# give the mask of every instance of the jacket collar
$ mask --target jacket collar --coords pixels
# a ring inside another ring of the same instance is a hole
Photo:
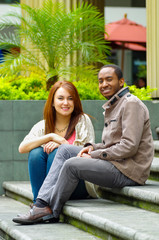
[[[106,102],[103,106],[104,110],[105,109],[109,106],[109,107],[113,105],[113,104],[117,102],[117,100],[124,96],[125,94],[129,92],[129,88],[127,87],[121,89],[114,95],[113,96],[113,97]]]

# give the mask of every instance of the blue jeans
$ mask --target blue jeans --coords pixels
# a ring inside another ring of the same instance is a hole
[[[56,149],[52,152],[49,154],[48,154],[45,152],[44,152],[42,147],[38,147],[30,151],[28,159],[28,163],[29,175],[32,189],[33,195],[33,201],[34,203],[36,199],[40,188],[42,185],[44,180],[48,173],[54,159],[57,149]]]
[[[28,159],[28,163],[29,175],[32,189],[33,195],[33,202],[35,202],[39,191],[49,171],[55,156],[57,149],[56,149],[52,152],[49,154],[48,154],[45,152],[44,152],[42,147],[38,147],[30,151]],[[80,180],[76,188],[72,194],[70,198],[71,199],[78,199],[82,197],[82,198],[86,198],[88,195],[85,185],[84,181],[82,180]]]

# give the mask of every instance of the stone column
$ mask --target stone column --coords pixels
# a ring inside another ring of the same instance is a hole
[[[147,18],[147,85],[148,85],[152,88],[157,88],[158,90],[153,93],[152,92],[152,97],[157,98],[159,98],[159,25],[159,1],[157,0],[146,0]]]
[[[75,6],[76,6],[77,2],[78,3],[86,2],[90,4],[90,3],[95,6],[98,7],[102,14],[103,13],[104,15],[104,0],[51,0],[54,2],[63,2],[66,6],[69,10],[70,9]],[[36,7],[34,8],[41,6],[41,5],[44,0],[21,0],[20,2],[24,4],[26,4],[32,7]]]

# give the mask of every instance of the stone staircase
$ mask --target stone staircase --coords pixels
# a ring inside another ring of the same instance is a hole
[[[125,187],[121,189],[100,188],[97,192],[100,198],[96,199],[79,200],[69,201],[65,204],[61,218],[61,222],[56,224],[41,224],[25,226],[16,224],[12,222],[12,218],[19,213],[26,213],[29,209],[29,205],[32,201],[32,196],[30,184],[29,182],[4,182],[3,187],[5,190],[5,195],[0,197],[0,239],[13,240],[69,240],[83,240],[95,239],[118,240],[159,240],[159,141],[154,141],[155,151],[155,156],[151,168],[150,176],[145,186],[129,187]]]

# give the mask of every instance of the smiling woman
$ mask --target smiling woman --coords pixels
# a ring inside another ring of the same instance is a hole
[[[25,153],[29,152],[28,164],[29,170],[29,174],[33,193],[34,197],[33,201],[35,201],[39,190],[45,178],[49,171],[51,165],[55,156],[57,149],[63,143],[67,144],[71,144],[75,145],[82,146],[87,142],[94,142],[94,131],[93,126],[90,119],[83,111],[81,102],[77,90],[74,85],[70,82],[66,81],[58,81],[53,85],[51,89],[47,100],[44,109],[44,119],[33,126],[31,130],[21,143],[19,147],[19,153]],[[84,184],[83,180],[79,185]],[[86,191],[84,186],[82,190]]]
[[[60,87],[55,93],[53,107],[55,108],[56,112],[56,118],[55,133],[62,135],[64,137],[66,133],[67,128],[68,128],[72,112],[73,112],[74,108],[74,101],[70,93],[62,87]]]

